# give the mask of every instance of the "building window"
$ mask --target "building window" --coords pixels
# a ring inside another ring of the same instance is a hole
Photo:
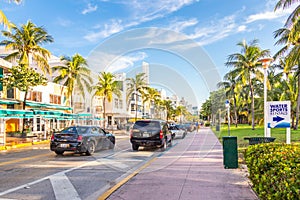
[[[34,91],[29,91],[27,95],[27,98],[25,99],[38,102],[42,102],[42,92]]]
[[[114,100],[114,104],[115,108],[118,108],[119,106],[119,101],[116,97]]]
[[[55,104],[61,104],[61,96],[57,95],[50,94],[50,103]]]
[[[121,100],[119,100],[119,108],[122,109],[123,109],[123,101]]]
[[[135,104],[131,104],[131,111],[135,111]]]

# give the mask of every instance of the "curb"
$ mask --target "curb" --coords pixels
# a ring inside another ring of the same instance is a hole
[[[44,144],[49,144],[50,142],[50,140],[46,140],[42,141],[36,141],[25,143],[19,144],[8,146],[0,146],[0,151],[3,150],[10,150],[20,148],[27,147],[35,145]]]

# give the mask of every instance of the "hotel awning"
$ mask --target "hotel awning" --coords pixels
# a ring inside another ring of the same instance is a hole
[[[16,100],[10,99],[0,99],[0,104],[12,105],[13,104],[19,104],[20,102]]]
[[[67,106],[65,106],[54,104],[41,103],[41,102],[26,101],[26,105],[31,107],[38,108],[47,108],[61,110],[72,110],[72,108]]]

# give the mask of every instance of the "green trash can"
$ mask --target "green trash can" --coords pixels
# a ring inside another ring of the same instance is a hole
[[[130,126],[128,125],[126,125],[126,131],[128,132],[130,130]]]
[[[223,160],[224,168],[229,169],[233,169],[238,168],[238,156],[237,141],[237,137],[233,136],[226,136],[224,137],[223,138]]]

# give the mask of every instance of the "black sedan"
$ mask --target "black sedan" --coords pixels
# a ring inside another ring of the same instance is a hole
[[[69,151],[82,154],[91,155],[96,151],[102,149],[113,149],[115,145],[115,136],[112,134],[105,131],[101,127],[90,125],[85,126],[71,126],[66,128],[59,132],[54,133],[51,138],[50,147],[51,151],[54,151],[58,155],[62,155],[65,151]]]

